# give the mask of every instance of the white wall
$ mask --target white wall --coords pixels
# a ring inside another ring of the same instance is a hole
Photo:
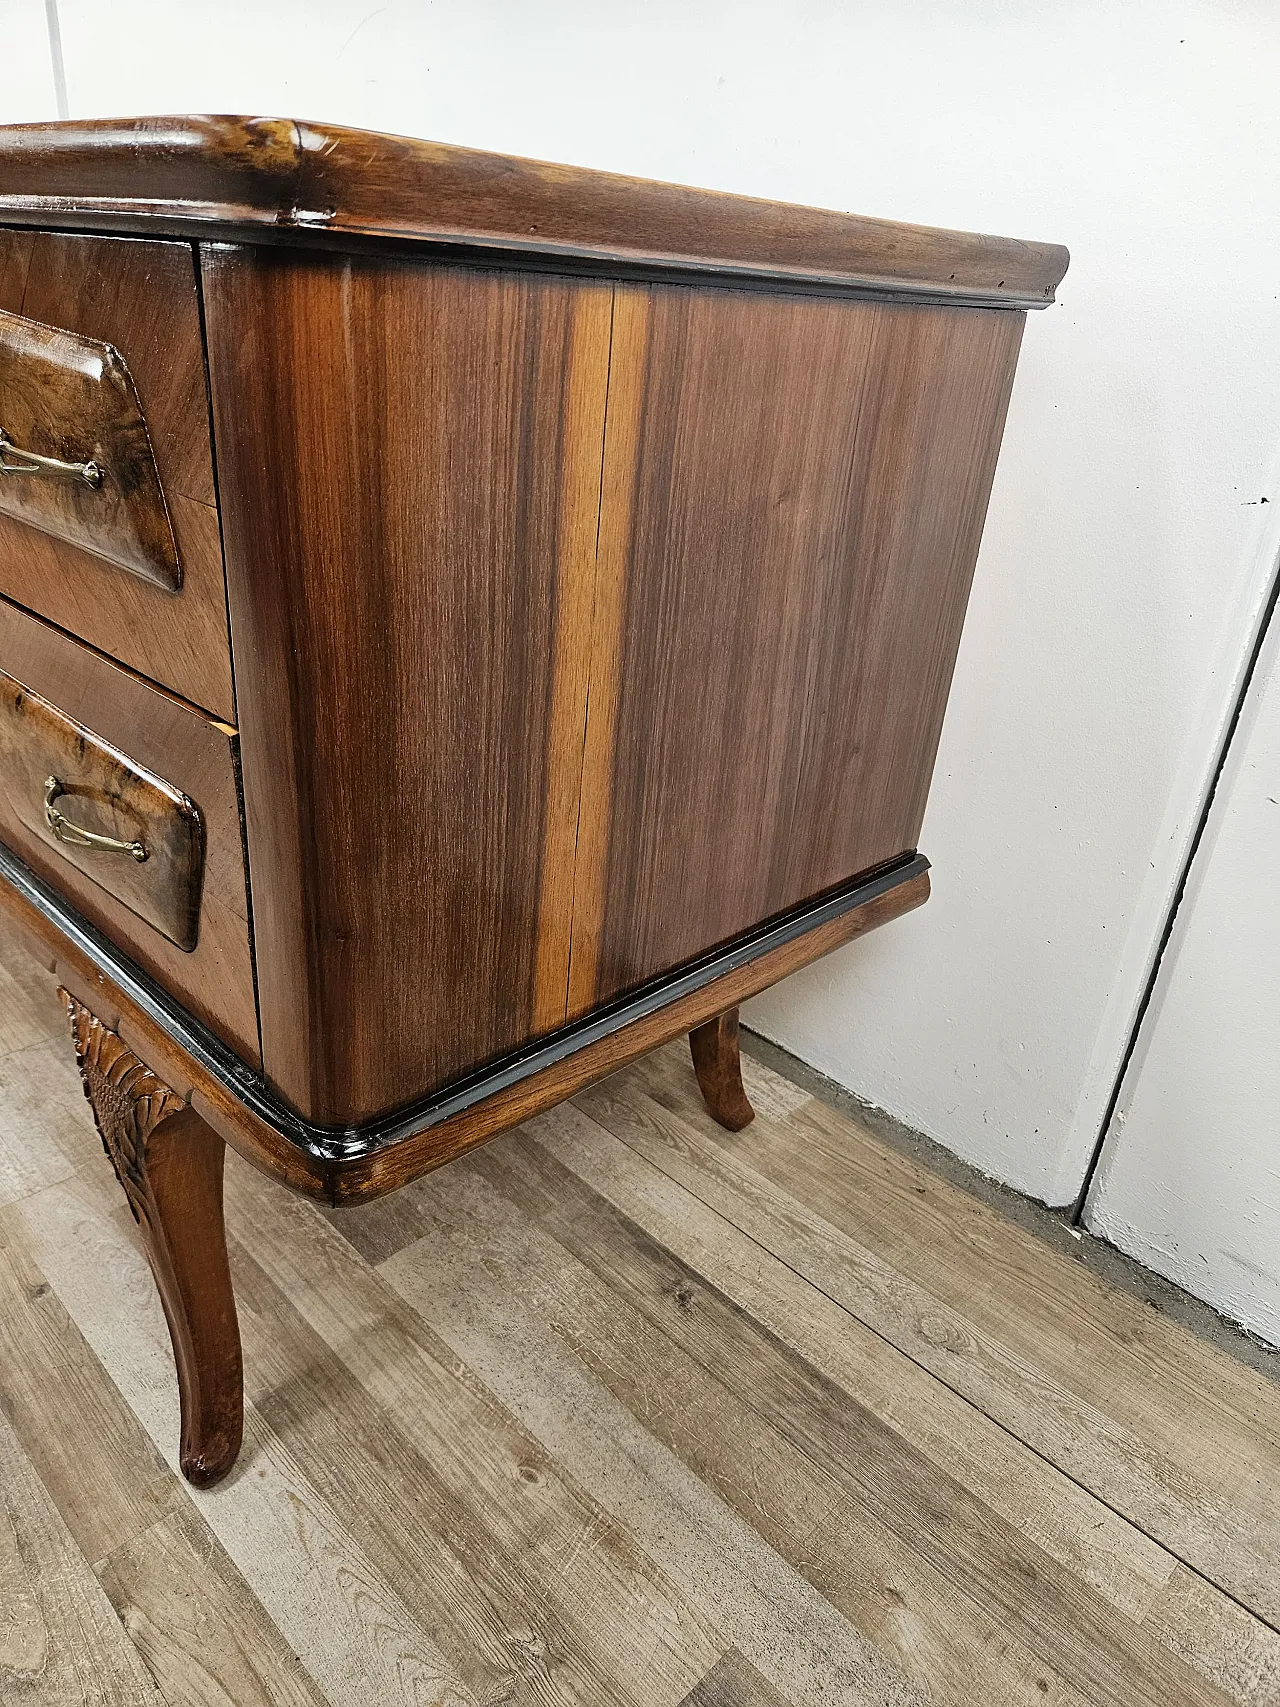
[[[935,898],[925,910],[753,1003],[750,1023],[1012,1184],[1057,1203],[1074,1197],[1099,1128],[1266,576],[1280,505],[1259,507],[1280,437],[1276,168],[1280,163],[1280,19],[1273,4],[1193,0],[1074,1],[812,0],[804,5],[663,0],[643,5],[504,0],[381,4],[60,0],[70,113],[200,110],[291,113],[910,220],[1067,242],[1075,256],[1057,308],[1031,318],[922,846],[935,862]]]
[[[1086,1208],[1089,1227],[1280,1347],[1280,905],[1280,623],[1274,622],[1197,858]]]
[[[58,113],[48,31],[48,22],[44,0],[0,0],[0,122],[37,121],[56,118]]]

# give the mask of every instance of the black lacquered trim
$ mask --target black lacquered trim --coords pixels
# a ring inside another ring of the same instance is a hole
[[[0,843],[0,875],[185,1052],[261,1120],[309,1155],[324,1162],[358,1159],[387,1148],[453,1116],[768,953],[929,871],[929,860],[910,852],[864,877],[769,922],[575,1022],[481,1068],[413,1104],[357,1126],[325,1126],[306,1121],[270,1088],[266,1081],[32,871],[16,854]]]

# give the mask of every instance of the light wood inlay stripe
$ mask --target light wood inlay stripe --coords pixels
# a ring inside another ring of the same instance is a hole
[[[641,415],[648,350],[649,291],[643,287],[615,289],[608,401],[601,486],[590,680],[575,878],[567,1018],[578,1018],[596,998],[599,950],[605,898],[614,741],[617,719],[621,649]]]
[[[546,1032],[565,1022],[574,898],[574,873],[590,669],[600,486],[609,375],[612,286],[584,286],[574,299],[562,445],[553,677],[548,733],[546,796],[541,863],[534,996],[534,1032]]]

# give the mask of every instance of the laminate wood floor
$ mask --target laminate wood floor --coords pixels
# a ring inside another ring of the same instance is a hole
[[[756,1123],[731,1137],[703,1114],[684,1048],[674,1046],[403,1192],[363,1209],[326,1213],[228,1159],[228,1216],[246,1356],[245,1452],[228,1483],[199,1495],[176,1474],[176,1392],[164,1322],[125,1204],[93,1131],[51,988],[37,969],[0,941],[0,1702],[53,1703],[499,1707],[835,1707],[836,1703],[1155,1707],[1280,1701],[1280,1388],[1056,1252],[765,1068],[747,1063]]]

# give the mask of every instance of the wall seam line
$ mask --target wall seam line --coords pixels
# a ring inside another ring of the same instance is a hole
[[[58,120],[66,120],[70,117],[69,111],[57,0],[45,0],[45,12],[56,107]]]
[[[1202,796],[1194,833],[1190,838],[1155,951],[1084,1176],[1070,1211],[1071,1225],[1082,1226],[1091,1190],[1109,1139],[1133,1059],[1136,1052],[1212,812],[1280,597],[1280,560],[1273,567],[1265,599],[1244,670]]]

